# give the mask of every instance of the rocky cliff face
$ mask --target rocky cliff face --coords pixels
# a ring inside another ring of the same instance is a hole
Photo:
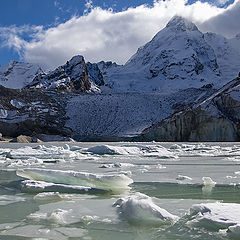
[[[141,140],[170,141],[240,141],[240,127],[239,123],[240,119],[240,78],[236,78],[236,79],[227,84],[213,95],[202,102],[196,104],[184,111],[175,114],[161,122],[158,123],[149,128],[144,130],[141,137]]]
[[[89,90],[90,90],[91,86],[88,75],[87,67],[84,58],[81,56],[75,56],[69,61],[64,65],[59,67],[53,71],[47,74],[41,74],[37,76],[36,77],[33,81],[33,82],[28,85],[27,88],[35,88],[49,90],[72,91],[78,91],[85,92]]]
[[[8,89],[0,86],[0,131],[4,136],[15,137],[22,135],[26,135],[31,136],[42,133],[49,134],[54,134],[67,135],[71,134],[71,131],[65,127],[65,123],[66,119],[65,114],[65,106],[67,98],[66,94],[45,92],[40,90],[35,89],[31,90],[27,89],[23,90]]]

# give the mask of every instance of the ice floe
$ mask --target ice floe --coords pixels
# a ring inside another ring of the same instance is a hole
[[[104,164],[99,167],[101,168],[130,168],[135,166],[134,164],[126,163],[115,163],[111,164]]]
[[[71,150],[66,147],[59,147],[55,146],[47,147],[43,145],[40,145],[36,147],[32,147],[28,146],[16,149],[12,149],[7,153],[6,157],[12,159],[24,159],[32,157],[34,157],[42,159],[74,159],[79,157],[79,154],[81,158],[81,154],[76,152],[71,151]]]
[[[177,216],[173,215],[165,210],[161,208],[154,203],[151,198],[144,194],[139,193],[135,193],[135,194],[130,196],[118,199],[113,205],[113,206],[118,208],[118,212],[121,218],[122,218],[133,224],[142,224],[140,223],[149,224],[170,224],[175,222],[178,218]]]
[[[188,219],[187,224],[189,227],[193,227],[204,228],[211,231],[218,231],[221,229],[227,229],[229,233],[235,234],[239,234],[240,214],[240,204],[230,203],[222,203],[216,202],[218,203],[211,203],[192,205],[194,206],[190,209],[190,213],[187,216]]]
[[[62,193],[82,193],[87,194],[85,193],[93,194],[106,193],[106,191],[102,189],[95,188],[82,186],[71,185],[65,184],[51,183],[42,181],[24,180],[26,181],[21,181],[19,186],[18,186],[22,192],[28,192],[32,193],[39,192],[43,192],[58,191]]]
[[[213,181],[210,177],[203,177],[202,180],[203,180],[203,184],[202,191],[204,195],[208,195],[211,194],[213,188],[215,187],[216,183],[217,182]]]
[[[32,166],[37,165],[53,163],[66,162],[78,160],[84,160],[97,159],[97,156],[90,155],[85,153],[87,152],[82,153],[80,148],[72,147],[66,144],[60,147],[58,146],[46,146],[42,145],[36,146],[26,146],[14,149],[7,148],[3,149],[0,149],[0,160],[2,159],[4,160],[3,164],[10,167]]]
[[[177,158],[177,156],[165,148],[161,146],[151,146],[131,145],[116,146],[104,145],[99,145],[86,149],[85,151],[93,154],[102,155],[108,154],[109,155],[139,155],[149,157],[168,158]]]
[[[65,224],[67,223],[65,219],[67,216],[71,214],[71,210],[55,209],[53,212],[49,213],[38,213],[40,212],[30,214],[28,217],[30,219],[37,221],[42,220],[46,220],[53,223],[60,224]]]
[[[175,154],[179,157],[191,156],[202,157],[208,157],[206,156],[213,157],[229,157],[227,158],[235,157],[237,162],[239,155],[240,157],[240,146],[236,145],[235,145],[228,147],[223,147],[219,145],[207,145],[202,143],[200,144],[175,144],[170,146],[168,150]]]
[[[68,194],[61,194],[58,192],[42,192],[40,193],[39,193],[33,197],[34,200],[38,202],[54,202],[61,201],[67,199],[69,199],[70,198]]]
[[[176,178],[176,180],[180,180],[181,181],[186,180],[190,180],[191,182],[192,178],[187,176],[182,175],[178,175]]]
[[[129,189],[129,184],[133,183],[132,179],[123,174],[113,174],[109,175],[103,174],[97,174],[82,172],[70,171],[56,170],[34,169],[25,169],[23,170],[17,170],[16,174],[21,177],[36,181],[41,181],[57,184],[62,184],[87,187],[100,189],[114,192],[123,191]],[[26,184],[31,184],[31,181]]]

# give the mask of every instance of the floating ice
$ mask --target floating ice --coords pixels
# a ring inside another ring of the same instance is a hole
[[[113,205],[114,207],[118,207],[118,211],[121,217],[122,218],[123,218],[129,222],[135,224],[142,224],[140,223],[149,224],[170,224],[176,221],[179,218],[176,216],[171,214],[164,209],[160,208],[160,207],[153,203],[152,199],[146,195],[139,193],[135,193],[134,195],[123,198],[118,199]]]
[[[98,216],[94,215],[95,216],[86,215],[81,218],[82,222],[88,224],[92,222],[98,222],[109,223],[113,222],[109,219],[107,218],[102,219]]]
[[[217,182],[213,181],[210,177],[203,177],[202,180],[203,180],[203,184],[202,191],[204,195],[208,195],[211,194],[213,188],[215,187],[216,183]]]
[[[31,180],[48,182],[52,183],[65,184],[95,188],[110,191],[116,192],[125,190],[129,189],[128,185],[134,182],[133,180],[123,174],[113,174],[111,175],[95,174],[83,172],[69,171],[56,170],[34,169],[26,169],[24,170],[17,170],[16,174],[21,177],[26,178]]]
[[[7,166],[12,167],[29,166],[35,166],[43,164],[44,162],[46,162],[41,159],[33,157],[31,157],[27,159],[11,159],[9,162],[8,160],[9,165]],[[6,164],[7,162],[7,161],[5,162]]]
[[[52,202],[61,201],[65,199],[69,199],[70,198],[66,195],[61,194],[58,192],[42,192],[35,195],[33,199],[36,201],[43,202]]]
[[[102,168],[128,168],[136,166],[134,164],[126,163],[115,163],[113,164],[104,164],[99,167]]]
[[[93,154],[102,155],[108,154],[109,155],[139,155],[149,157],[168,158],[177,158],[177,156],[165,148],[161,146],[145,146],[139,145],[135,144],[137,145],[126,145],[120,146],[100,145],[96,146],[86,149],[85,151]]]
[[[192,180],[192,178],[187,176],[182,175],[177,175],[179,176],[175,179],[177,180],[181,180],[179,181],[186,180]]]
[[[46,220],[50,222],[52,222],[56,224],[66,224],[66,217],[71,214],[71,210],[67,211],[68,210],[59,209],[57,209],[50,213],[38,213],[40,212],[30,214],[28,217],[30,219],[37,221],[42,220]]]
[[[98,145],[100,146],[95,146],[87,149],[86,151],[94,154],[103,155],[107,154],[112,155],[137,155],[141,153],[140,149],[136,147],[122,147],[116,146],[102,145]]]
[[[95,188],[82,186],[78,186],[65,184],[51,183],[42,181],[26,180],[25,181],[21,181],[20,186],[21,191],[25,192],[29,192],[33,193],[38,192],[45,192],[58,191],[64,193],[87,193],[92,194],[105,193],[106,191],[102,189]]]
[[[69,214],[69,211],[61,209],[57,209],[51,213],[48,217],[48,221],[49,220],[55,223],[60,224],[64,224],[66,223],[65,216]]]
[[[27,146],[15,149],[10,149],[8,148],[4,149],[0,149],[0,160],[4,159],[3,165],[11,167],[28,166],[36,166],[36,165],[56,163],[77,160],[86,160],[95,159],[98,157],[92,155],[81,152],[80,148],[75,147],[71,147],[66,144],[63,147],[53,146],[48,147],[41,145],[35,147]]]
[[[230,232],[236,232],[239,230],[240,218],[240,204],[228,203],[222,203],[216,202],[218,203],[210,203],[194,205],[193,206],[190,210],[190,214],[186,217],[190,219],[187,223],[188,226],[193,227],[199,227],[204,228],[208,230],[214,231],[218,231],[220,229],[229,229]]]
[[[7,157],[13,159],[26,159],[32,157],[43,159],[55,159],[74,158],[78,157],[76,154],[68,149],[66,149],[63,147],[58,147],[54,146],[50,147],[46,147],[42,145],[40,145],[38,146],[33,148],[29,146],[24,147],[17,149],[13,149],[8,152]]]

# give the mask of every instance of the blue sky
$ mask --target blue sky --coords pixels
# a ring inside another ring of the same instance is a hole
[[[82,15],[88,15],[96,6],[100,7],[102,11],[98,14],[102,16],[105,10],[110,13],[125,12],[131,7],[134,9],[139,6],[144,4],[148,6],[143,11],[154,13],[155,9],[153,0],[132,0],[134,1],[122,0],[118,1],[114,0],[97,1],[97,0],[88,1],[80,0],[10,0],[6,1],[1,1],[0,16],[0,65],[5,65],[10,59],[19,60],[26,60],[42,64],[41,63],[39,55],[43,45],[41,43],[47,42],[47,30],[50,29],[58,30],[61,23],[64,24],[69,21],[71,21],[71,28],[74,23],[79,24],[79,21],[83,21]],[[119,62],[124,61],[134,50],[135,52],[137,44],[145,43],[143,42],[150,39],[150,34],[156,33],[156,29],[154,29],[147,34],[140,36],[137,32],[131,39],[133,42],[136,37],[136,46],[134,46],[132,51],[130,50],[131,46],[126,46],[126,57]],[[214,6],[220,8],[225,8],[230,4],[234,2],[234,0],[214,0],[210,1],[202,0],[202,2],[207,2],[210,6]],[[38,42],[39,48],[37,53],[32,51],[32,49],[36,50],[36,44],[34,45],[29,44],[31,41]],[[184,4],[187,5],[194,5],[197,1],[191,0]],[[87,47],[83,48],[79,48],[79,52],[88,53]],[[93,56],[92,48],[89,55],[91,60],[95,60]],[[217,9],[212,9],[211,12],[215,17]],[[40,25],[41,29],[40,31],[33,28]],[[79,53],[75,50],[70,50],[71,54]],[[163,18],[163,22],[170,16],[166,12],[166,18]],[[119,18],[119,24],[126,18]],[[107,54],[106,59],[111,57],[113,54]],[[48,52],[51,51],[50,47],[46,50],[46,45],[44,49]],[[88,21],[91,26],[91,16],[90,15]],[[82,25],[78,25],[79,33]],[[83,36],[89,37],[85,31]],[[96,54],[96,56],[100,55],[100,49]],[[133,11],[128,11],[128,15],[132,14]],[[27,25],[31,30],[25,30]],[[24,28],[24,31],[20,31],[19,28]],[[159,2],[164,0],[157,0],[154,2]],[[112,14],[113,19],[117,17],[118,15],[113,16]],[[200,22],[199,17],[195,19]],[[63,56],[64,53],[60,56],[65,60]],[[137,10],[133,14],[137,14]],[[163,26],[159,25],[159,29]],[[11,30],[9,34],[8,28]],[[11,41],[7,39],[11,37]],[[71,45],[70,40],[68,45]]]

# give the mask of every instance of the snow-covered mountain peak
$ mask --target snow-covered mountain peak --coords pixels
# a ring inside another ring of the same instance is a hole
[[[220,72],[215,53],[212,47],[205,41],[203,33],[199,31],[195,25],[182,17],[174,17],[167,25],[167,26],[156,34],[153,39],[142,47],[138,49],[137,53],[131,57],[129,61],[122,67],[106,70],[109,74],[106,76],[105,81],[110,86],[116,89],[135,91],[158,91],[173,92],[191,87],[200,88],[206,85],[214,85],[214,87],[221,85],[220,80],[221,72]]]
[[[77,56],[73,56],[69,62],[69,65],[76,66],[74,65],[82,64],[84,60],[84,57],[81,55],[75,55]]]
[[[97,65],[98,64],[86,63],[84,57],[79,55],[73,57],[63,65],[50,72],[47,74],[40,74],[34,79],[35,80],[26,87],[31,88],[39,88],[49,90],[72,91],[79,91],[86,92],[90,90],[93,91],[99,91],[99,86],[104,85],[103,77]]]
[[[4,87],[16,89],[20,89],[24,87],[34,79],[37,74],[43,73],[42,69],[37,65],[28,63],[19,62],[11,60],[8,64],[4,66],[0,66],[0,85],[4,86]]]
[[[175,16],[167,23],[166,28],[171,28],[175,31],[197,31],[198,29],[196,25],[190,21],[180,16]]]

